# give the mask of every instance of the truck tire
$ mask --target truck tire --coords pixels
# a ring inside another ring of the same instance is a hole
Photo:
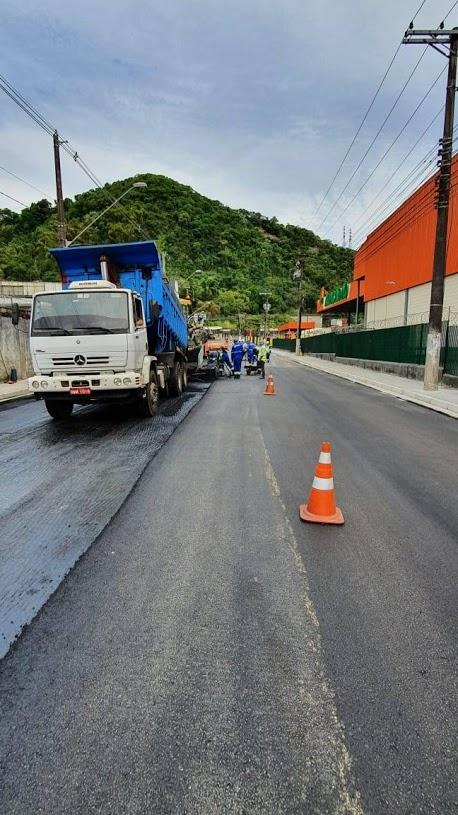
[[[62,400],[45,400],[45,404],[47,412],[52,418],[57,420],[62,419],[68,418],[71,416],[74,406],[72,401]]]
[[[188,384],[188,372],[187,367],[185,361],[182,365],[182,388],[183,392],[186,391]]]
[[[159,395],[159,389],[155,372],[151,370],[150,375],[150,379],[148,385],[146,386],[144,394],[140,397],[138,405],[138,412],[141,418],[150,418],[156,415],[158,409]]]
[[[170,373],[169,382],[169,391],[172,396],[181,396],[183,389],[183,384],[182,367],[180,362],[176,361]]]

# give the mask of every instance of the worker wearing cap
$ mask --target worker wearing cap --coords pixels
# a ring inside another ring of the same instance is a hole
[[[231,357],[234,369],[234,378],[240,378],[242,361],[245,353],[241,339],[234,341],[231,351]]]

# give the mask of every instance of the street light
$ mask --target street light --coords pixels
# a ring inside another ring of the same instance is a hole
[[[268,320],[269,311],[271,310],[271,305],[269,301],[269,297],[270,293],[268,292],[260,292],[260,295],[266,297],[266,301],[263,304],[263,309],[265,313],[264,339],[267,339]],[[260,332],[261,334],[261,329]]]
[[[147,186],[146,182],[136,182],[130,187],[116,199],[107,207],[93,219],[90,223],[73,238],[70,242],[66,241],[66,248],[69,247],[97,221],[107,212],[113,207],[124,197],[133,189],[146,188]]]

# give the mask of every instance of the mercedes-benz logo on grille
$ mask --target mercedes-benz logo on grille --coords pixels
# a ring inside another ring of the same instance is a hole
[[[76,365],[81,366],[85,365],[86,361],[86,360],[85,356],[81,354],[78,354],[74,356],[74,361]]]

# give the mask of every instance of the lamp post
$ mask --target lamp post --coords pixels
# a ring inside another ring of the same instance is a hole
[[[107,207],[100,213],[82,230],[70,241],[66,241],[65,245],[67,249],[79,238],[95,223],[107,212],[113,207],[133,189],[146,188],[147,186],[146,182],[136,182],[125,191]]]
[[[200,269],[197,269],[189,275],[184,279],[183,284],[186,288],[187,294],[189,296],[190,289],[188,284],[191,279],[197,274],[202,274],[204,270]]]
[[[260,292],[261,296],[265,296],[267,298],[263,304],[263,309],[265,314],[264,329],[264,340],[266,340],[267,336],[268,315],[271,308],[271,305],[269,301],[269,292]]]

